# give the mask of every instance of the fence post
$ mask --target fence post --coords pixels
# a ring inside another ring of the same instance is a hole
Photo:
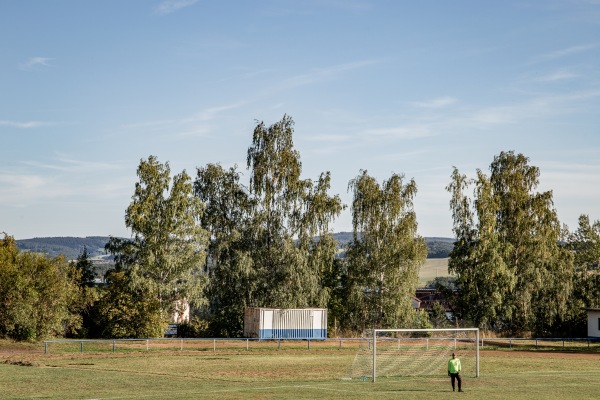
[[[250,349],[249,348],[249,339],[246,339],[246,350]]]
[[[183,340],[181,337],[180,342],[180,351],[184,350],[183,349]]]
[[[280,348],[280,344],[281,340],[279,337],[278,342],[278,351]]]
[[[341,351],[342,347],[342,340],[340,337],[339,344],[339,348]]]
[[[116,340],[113,340],[113,344],[112,351],[114,354],[116,347]]]
[[[80,341],[80,352],[83,353],[83,341]]]
[[[216,339],[213,339],[213,352],[216,352]]]
[[[46,340],[44,343],[45,350],[45,354],[49,353],[48,352],[48,343]],[[588,342],[588,349],[589,347],[589,340]]]
[[[150,340],[146,339],[146,350],[148,353],[149,349],[149,341]]]

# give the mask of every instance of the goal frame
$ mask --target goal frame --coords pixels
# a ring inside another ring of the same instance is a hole
[[[480,339],[480,335],[479,328],[434,328],[430,329],[373,329],[373,371],[372,382],[376,383],[376,371],[377,349],[377,333],[384,333],[386,332],[391,333],[395,332],[406,333],[412,333],[419,332],[423,333],[430,332],[476,332],[475,346],[476,350],[475,352],[476,362],[476,377],[479,378],[479,361]]]

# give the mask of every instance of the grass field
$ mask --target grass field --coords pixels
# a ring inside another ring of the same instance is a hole
[[[251,399],[399,399],[445,399],[458,397],[468,399],[598,399],[600,392],[600,353],[574,353],[503,350],[481,351],[481,377],[463,376],[465,393],[452,393],[449,380],[445,375],[410,378],[380,378],[376,383],[342,379],[355,356],[355,350],[330,347],[270,349],[208,350],[107,352],[87,353],[58,352],[45,355],[41,345],[24,347],[0,343],[0,399]]]
[[[424,286],[428,282],[439,276],[442,277],[449,276],[448,269],[448,258],[428,258],[425,262],[419,273],[419,286]]]

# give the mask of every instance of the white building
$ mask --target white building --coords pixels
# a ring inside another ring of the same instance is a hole
[[[600,308],[586,308],[587,313],[588,317],[588,337],[600,338]]]

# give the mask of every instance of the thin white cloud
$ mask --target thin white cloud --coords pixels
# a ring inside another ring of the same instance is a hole
[[[49,124],[45,122],[35,121],[29,121],[23,122],[7,120],[0,120],[0,126],[5,126],[22,129],[27,129],[36,128],[49,125]]]
[[[52,58],[44,57],[33,57],[23,63],[19,64],[19,69],[24,70],[32,70],[36,68],[37,67],[51,67],[51,64],[48,62],[52,60]]]
[[[287,88],[298,87],[312,84],[338,77],[341,74],[350,71],[367,67],[381,62],[377,60],[365,60],[360,61],[335,65],[324,68],[315,69],[309,73],[295,76],[288,79],[283,82],[282,87]]]
[[[416,107],[425,108],[440,108],[448,106],[456,103],[457,99],[453,97],[447,96],[442,96],[444,97],[439,97],[431,100],[419,102],[412,102],[411,104]]]
[[[90,162],[92,161],[79,160],[73,159],[61,154],[58,154],[55,164],[43,163],[35,161],[25,161],[24,164],[42,169],[73,173],[85,173],[116,170],[122,167],[115,163]]]
[[[436,134],[429,125],[416,124],[410,125],[386,128],[365,129],[362,134],[368,137],[376,137],[383,138],[383,137],[399,139],[415,139],[433,136]]]
[[[163,15],[169,14],[180,10],[184,8],[189,7],[197,3],[200,0],[165,0],[155,7],[154,11],[156,14]]]
[[[210,137],[212,129],[208,127],[198,127],[198,128],[187,131],[181,132],[176,135],[182,138],[203,138]]]
[[[565,71],[557,71],[552,73],[547,74],[534,79],[534,81],[539,82],[544,82],[548,83],[564,81],[573,79],[578,77],[578,75],[571,72]]]
[[[322,134],[324,135],[319,135],[309,136],[302,139],[313,142],[323,142],[338,143],[347,141],[351,139],[351,136],[347,135],[333,134]]]
[[[533,62],[539,62],[553,60],[562,58],[576,54],[586,52],[598,48],[600,44],[596,43],[577,45],[547,53],[539,55],[534,58]]]
[[[226,111],[232,110],[243,106],[246,102],[238,102],[222,106],[212,107],[203,110],[196,114],[192,119],[193,120],[207,121],[212,120],[218,115]]]

